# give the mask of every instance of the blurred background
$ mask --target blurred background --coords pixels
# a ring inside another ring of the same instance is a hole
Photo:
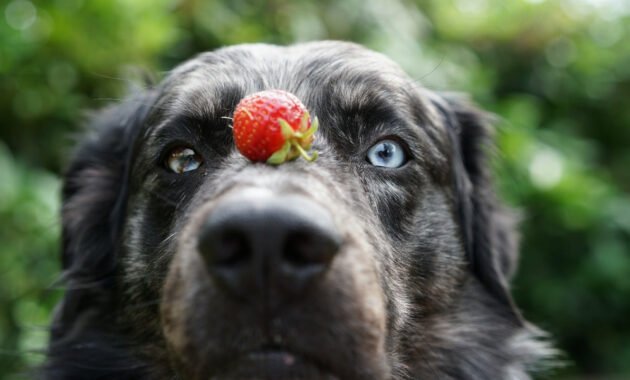
[[[542,379],[630,379],[630,103],[630,1],[624,0],[278,0],[256,1],[234,0],[0,0],[0,379],[28,379],[24,371],[42,361],[50,312],[61,291],[53,285],[59,273],[59,177],[87,110],[99,108],[124,96],[129,84],[143,70],[163,76],[165,71],[198,52],[241,42],[267,42],[283,44],[318,39],[353,40],[389,55],[429,89],[466,91],[481,105],[502,117],[497,127],[498,151],[494,165],[502,197],[523,213],[521,269],[514,282],[514,294],[526,317],[550,332],[565,355],[566,366]]]

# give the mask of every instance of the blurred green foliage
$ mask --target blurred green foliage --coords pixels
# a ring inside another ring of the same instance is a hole
[[[257,2],[240,0],[49,0],[4,0],[0,2],[0,273],[0,379],[28,378],[27,368],[41,362],[49,314],[60,292],[53,289],[58,273],[59,225],[59,175],[86,110],[98,108],[123,96],[130,80],[139,77],[137,67],[159,73],[198,52],[229,44],[262,41],[282,44],[317,39],[340,39],[356,41],[396,59],[419,82],[432,89],[466,91],[481,105],[501,116],[497,131],[496,171],[501,194],[522,213],[522,265],[514,285],[515,295],[527,318],[551,332],[568,365],[548,378],[630,378],[630,165],[630,3],[623,0],[426,0],[270,0]]]

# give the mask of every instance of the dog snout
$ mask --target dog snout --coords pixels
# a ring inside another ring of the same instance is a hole
[[[255,190],[220,201],[207,216],[200,230],[198,238],[198,250],[205,260],[209,273],[222,290],[234,296],[266,300],[270,294],[281,300],[301,292],[324,275],[342,245],[342,239],[329,212],[323,207],[305,196],[297,195],[276,196],[269,192]]]

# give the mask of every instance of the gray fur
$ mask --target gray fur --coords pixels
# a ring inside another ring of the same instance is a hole
[[[301,193],[329,211],[346,243],[320,282],[269,322],[273,341],[317,363],[318,370],[304,373],[299,378],[400,380],[407,379],[525,379],[553,354],[540,331],[523,320],[509,294],[508,281],[516,267],[517,249],[513,220],[494,195],[485,157],[489,139],[488,118],[464,100],[434,93],[422,88],[388,58],[350,43],[322,42],[283,47],[264,45],[241,45],[203,54],[173,70],[161,84],[144,94],[145,115],[139,122],[116,124],[125,131],[116,143],[126,146],[115,168],[91,162],[87,150],[80,152],[67,175],[68,188],[64,200],[64,225],[69,247],[67,272],[78,273],[77,262],[91,270],[85,277],[98,277],[98,269],[90,263],[91,242],[76,240],[85,233],[79,226],[90,212],[80,213],[92,184],[79,179],[87,172],[106,168],[114,179],[107,184],[114,195],[100,195],[112,221],[120,211],[122,224],[103,222],[95,234],[107,229],[116,240],[105,244],[111,252],[106,257],[115,270],[103,291],[106,301],[89,302],[68,309],[82,293],[70,290],[56,320],[58,332],[52,343],[47,379],[70,378],[72,364],[71,348],[88,340],[104,345],[100,332],[106,320],[108,334],[121,343],[111,348],[124,350],[135,372],[101,372],[102,378],[196,379],[238,379],[240,368],[225,365],[267,342],[254,310],[227,297],[213,284],[195,244],[202,221],[226,198],[237,196],[247,189],[264,189],[279,197]],[[251,163],[233,149],[228,119],[239,99],[251,92],[273,88],[284,89],[297,95],[322,124],[314,146],[321,156],[313,165],[299,160],[276,167]],[[156,161],[173,135],[178,133],[205,158],[197,172],[178,178],[165,173]],[[364,160],[367,149],[379,139],[392,135],[406,142],[411,159],[402,169],[373,168]],[[115,128],[106,126],[99,129],[101,138]],[[82,318],[86,320],[84,329],[72,329]],[[98,138],[84,145],[99,145]],[[112,207],[122,201],[123,209]]]

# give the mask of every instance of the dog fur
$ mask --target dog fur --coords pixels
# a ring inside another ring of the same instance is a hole
[[[541,332],[523,319],[510,296],[508,283],[516,268],[517,248],[514,219],[494,195],[487,157],[491,142],[489,127],[491,118],[462,97],[436,93],[423,88],[386,57],[351,43],[321,42],[283,47],[262,44],[233,46],[200,55],[171,71],[163,82],[97,114],[66,172],[63,193],[63,266],[68,289],[55,313],[47,362],[42,371],[43,379],[231,379],[252,377],[239,366],[238,358],[270,340],[316,364],[295,374],[296,379],[528,379],[552,353]],[[269,331],[263,333],[254,306],[235,302],[218,289],[195,245],[203,220],[226,198],[236,198],[250,189],[264,190],[271,198],[297,193],[326,209],[345,242],[322,281],[269,320]],[[297,95],[322,124],[314,145],[321,155],[314,164],[299,160],[276,167],[249,162],[234,149],[229,119],[238,101],[247,94],[271,88],[287,90]],[[385,137],[398,139],[405,147],[410,161],[398,169],[373,168],[366,160],[366,149]],[[162,167],[164,152],[176,142],[193,146],[203,158],[203,165],[193,173],[174,174]]]

